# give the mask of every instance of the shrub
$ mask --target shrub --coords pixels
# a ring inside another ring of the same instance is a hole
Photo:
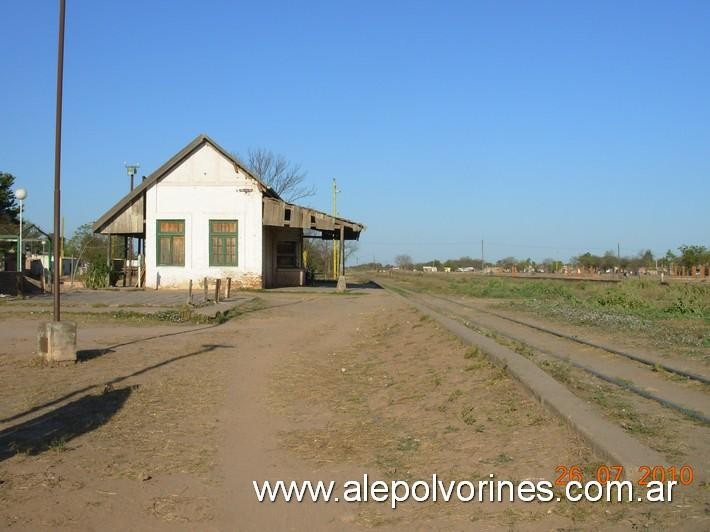
[[[90,263],[85,274],[84,273],[83,281],[86,288],[94,289],[107,288],[108,284],[109,266],[103,261]]]

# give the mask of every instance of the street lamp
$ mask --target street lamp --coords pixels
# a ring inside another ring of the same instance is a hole
[[[125,239],[125,249],[126,263],[124,277],[124,287],[126,284],[126,277],[130,286],[132,282],[133,244],[133,238],[127,236]],[[140,164],[129,164],[124,161],[124,165],[130,178],[130,190],[134,190],[134,177],[140,167]]]
[[[19,214],[19,223],[20,221],[18,244],[18,253],[17,257],[18,265],[18,271],[22,272],[24,269],[24,252],[22,244],[23,228],[23,213],[24,201],[27,196],[27,190],[24,188],[18,188],[15,192],[15,197],[19,202],[20,209]]]
[[[137,164],[128,164],[124,162],[124,165],[130,178],[130,189],[133,190],[134,186],[134,177],[141,165]]]

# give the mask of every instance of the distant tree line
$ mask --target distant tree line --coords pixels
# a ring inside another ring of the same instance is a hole
[[[591,270],[612,270],[616,269],[629,270],[637,270],[641,268],[653,268],[657,267],[665,269],[669,269],[676,265],[689,269],[697,266],[710,264],[710,249],[700,245],[682,245],[678,248],[679,254],[675,254],[672,250],[668,250],[665,255],[656,257],[650,250],[643,250],[635,256],[619,256],[611,250],[600,256],[588,252],[572,258],[571,264]]]
[[[678,248],[678,254],[669,249],[663,256],[655,256],[651,250],[646,249],[633,256],[619,256],[612,249],[600,255],[587,252],[571,258],[567,263],[553,258],[547,258],[538,262],[530,258],[522,259],[511,256],[502,258],[494,262],[487,262],[467,256],[443,261],[438,259],[421,262],[414,262],[411,256],[406,254],[397,255],[394,260],[394,265],[373,262],[359,265],[358,269],[388,269],[394,267],[404,270],[421,270],[426,266],[436,267],[439,271],[449,267],[453,271],[472,268],[476,271],[491,267],[497,267],[506,271],[560,273],[567,266],[579,267],[591,271],[605,271],[610,270],[637,271],[642,268],[649,269],[656,268],[670,270],[675,266],[682,267],[689,270],[694,267],[710,265],[710,249],[702,245],[683,245]]]

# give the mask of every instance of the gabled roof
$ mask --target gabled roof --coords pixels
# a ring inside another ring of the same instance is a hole
[[[120,213],[146,190],[188,158],[205,144],[209,144],[222,155],[234,164],[236,168],[242,171],[257,182],[261,191],[265,196],[280,200],[280,196],[270,187],[264,183],[250,171],[247,166],[205,134],[200,134],[196,138],[140,183],[130,192],[126,195],[94,223],[93,232],[100,232],[116,216]]]

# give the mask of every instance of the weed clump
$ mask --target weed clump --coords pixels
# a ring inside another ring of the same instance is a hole
[[[471,359],[480,357],[481,353],[479,348],[477,347],[471,347],[465,352],[464,357],[466,359]]]

